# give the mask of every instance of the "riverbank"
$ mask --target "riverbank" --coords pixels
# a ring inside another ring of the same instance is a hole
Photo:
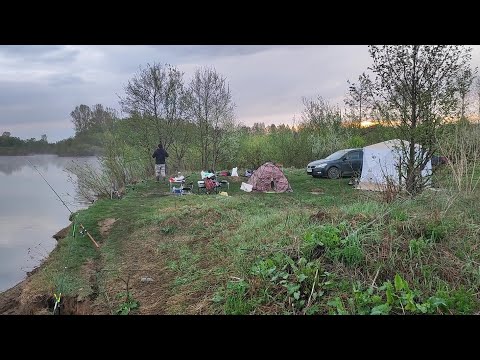
[[[53,267],[57,269],[67,263],[59,259],[64,256],[59,254],[64,252],[58,248],[66,246],[63,241],[72,241],[72,236],[73,222],[52,236],[58,242],[56,247],[52,251],[49,256],[42,261],[38,266],[28,273],[25,279],[11,288],[1,293],[0,294],[0,315],[45,315],[52,314],[55,302],[55,294],[62,294],[62,315],[74,315],[95,314],[90,308],[89,302],[77,297],[74,293],[83,290],[81,287],[72,291],[61,292],[65,290],[64,283],[68,267],[64,265],[65,271],[62,273],[58,272],[50,278]],[[83,266],[80,272],[84,274],[88,272],[88,266]],[[68,263],[73,268],[79,264]],[[47,290],[50,287],[51,291]],[[79,233],[75,236],[78,237]]]
[[[31,271],[26,273],[26,278],[11,288],[6,290],[0,294],[0,315],[31,315],[48,314],[50,309],[52,311],[53,298],[52,298],[46,294],[40,294],[33,300],[23,301],[22,295],[24,291],[29,288],[32,275],[44,270],[49,259],[47,258]],[[58,242],[67,237],[72,230],[72,223],[51,236]]]
[[[65,236],[38,270],[21,285],[0,294],[0,308],[5,313],[43,314],[53,312],[53,293],[62,293],[61,314],[396,314],[411,313],[444,314],[474,314],[480,311],[479,287],[480,279],[475,263],[480,263],[480,216],[475,207],[464,206],[478,202],[479,194],[453,198],[445,191],[427,191],[416,199],[401,198],[391,203],[379,194],[360,191],[348,185],[348,180],[315,179],[300,170],[286,169],[286,174],[294,193],[246,193],[239,190],[241,184],[231,181],[227,196],[215,195],[192,195],[176,196],[169,193],[167,184],[146,181],[127,188],[123,199],[104,199],[77,213],[75,221],[84,225],[101,248],[96,248],[87,236],[64,229]],[[189,176],[188,181],[196,181],[198,176]],[[6,308],[5,302],[15,305]]]
[[[23,309],[21,307],[20,301],[20,297],[24,287],[27,280],[24,280],[15,286],[7,290],[0,294],[0,314],[5,315],[18,315],[23,313]]]

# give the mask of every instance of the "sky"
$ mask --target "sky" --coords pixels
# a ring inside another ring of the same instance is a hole
[[[0,45],[0,134],[6,131],[20,138],[38,138],[45,133],[50,143],[75,135],[70,113],[78,104],[90,105],[99,104],[119,110],[119,96],[124,96],[124,86],[139,71],[139,67],[154,63],[172,64],[185,73],[185,83],[189,82],[196,68],[203,66],[213,67],[228,80],[233,97],[237,121],[247,125],[262,121],[266,124],[293,124],[293,118],[300,119],[303,107],[301,98],[321,96],[334,104],[342,105],[348,87],[347,80],[355,80],[371,64],[367,45],[146,45]],[[473,46],[472,66],[480,66],[480,46]]]

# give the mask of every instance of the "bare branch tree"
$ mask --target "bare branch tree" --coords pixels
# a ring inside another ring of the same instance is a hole
[[[160,64],[155,63],[152,65],[148,64],[145,68],[140,67],[140,71],[128,83],[125,87],[125,97],[119,99],[123,111],[131,116],[141,117],[150,121],[155,132],[158,142],[166,142],[162,135],[161,120],[165,114],[164,107],[167,84],[167,69]],[[166,144],[163,145],[167,148]]]
[[[477,76],[475,82],[475,89],[474,87],[475,94],[476,99],[477,97],[478,115],[478,120],[480,123],[480,76]]]
[[[183,72],[170,65],[162,65],[154,63],[153,65],[147,64],[146,68],[140,68],[140,72],[131,79],[125,88],[125,96],[119,100],[123,110],[137,121],[133,125],[132,131],[139,132],[143,134],[138,140],[147,155],[157,143],[161,142],[166,150],[173,149],[175,154],[175,168],[179,167],[186,152],[185,148],[191,137],[192,131],[182,131],[188,128],[189,119],[187,118],[188,102],[189,97],[183,82]],[[154,164],[150,159],[152,170]]]
[[[210,165],[214,170],[218,158],[220,149],[219,145],[226,127],[234,121],[234,106],[230,90],[225,78],[212,69],[206,67],[197,69],[191,82],[189,88],[189,113],[194,122],[198,126],[201,155],[201,164],[204,169]]]
[[[352,83],[349,81],[346,82],[350,85],[347,97],[345,100],[345,104],[350,108],[353,118],[354,122],[360,125],[363,120],[368,113],[372,108],[372,101],[371,103],[372,96],[372,85],[370,80],[364,72],[358,79],[358,83]]]
[[[469,94],[477,69],[476,68],[472,71],[471,67],[467,67],[460,72],[456,80],[456,85],[459,98],[459,113],[458,115],[461,121],[466,119],[465,115],[468,105],[468,99],[467,95]]]

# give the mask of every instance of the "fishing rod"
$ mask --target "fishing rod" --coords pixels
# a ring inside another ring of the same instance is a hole
[[[61,277],[61,282],[59,286],[59,294],[55,293],[53,294],[55,302],[52,315],[60,315],[60,308],[62,297],[63,284],[65,279],[65,271],[68,267],[64,266],[63,273]],[[70,213],[71,215],[75,215],[74,214],[63,200],[38,169],[27,157],[27,160],[30,164],[39,174],[46,183],[55,194]],[[84,227],[81,223],[80,225],[81,229],[80,234],[86,233],[92,242],[95,244],[96,248],[100,248],[98,244]],[[69,253],[67,259],[68,260],[70,259],[72,246],[69,246]],[[75,221],[73,221],[73,237],[75,237]]]
[[[63,200],[55,190],[46,179],[34,164],[28,159],[27,160],[30,164],[39,174],[55,194],[70,213],[71,215],[75,215],[74,214]],[[80,226],[83,232],[85,232],[89,238],[94,244],[96,248],[100,248],[98,244],[91,235],[80,222]]]

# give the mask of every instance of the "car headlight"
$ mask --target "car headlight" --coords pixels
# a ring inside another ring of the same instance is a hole
[[[315,168],[323,168],[328,164],[324,163],[322,164],[316,165]]]

